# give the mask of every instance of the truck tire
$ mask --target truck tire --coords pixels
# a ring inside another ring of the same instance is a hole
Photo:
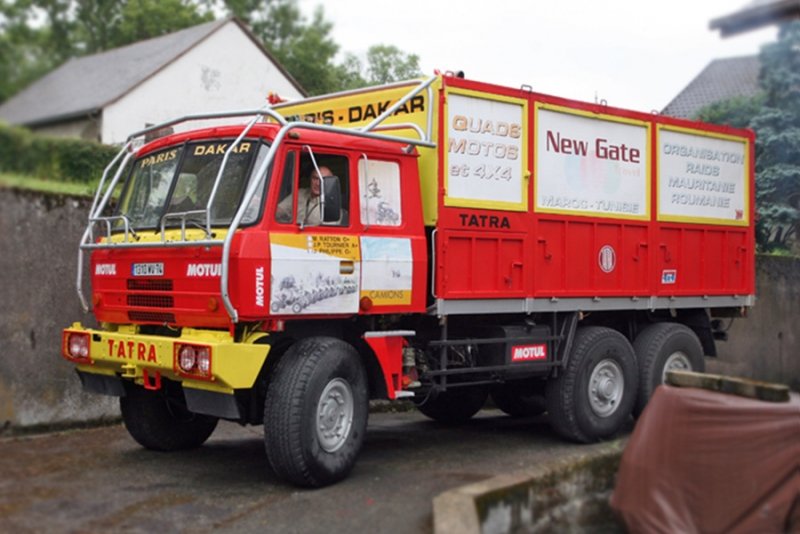
[[[540,415],[546,411],[545,399],[541,388],[537,388],[536,385],[527,381],[525,382],[512,382],[504,384],[499,384],[491,388],[490,393],[493,403],[503,412],[513,417],[527,417]]]
[[[359,355],[353,347],[338,339],[325,337],[313,337],[300,340],[290,347],[275,366],[267,389],[264,411],[264,425],[266,453],[272,469],[280,479],[301,487],[321,487],[344,479],[353,468],[365,436],[368,412],[367,376]]]
[[[664,383],[667,371],[674,370],[683,370],[699,372],[703,372],[705,368],[702,345],[696,334],[689,327],[676,323],[665,322],[648,325],[636,338],[633,346],[638,360],[639,374],[639,386],[637,400],[634,409],[634,415],[638,417],[642,412],[656,388]]]
[[[444,424],[461,424],[473,417],[484,405],[488,396],[488,389],[483,386],[454,387],[435,396],[431,395],[416,406],[421,413],[434,420]]]
[[[602,327],[581,327],[576,333],[571,354],[557,378],[549,380],[546,386],[546,404],[551,426],[561,436],[577,442],[588,443],[602,440],[611,437],[619,431],[630,416],[635,402],[638,384],[638,374],[635,355],[632,346],[624,336],[613,329]]]
[[[126,395],[120,398],[120,407],[125,427],[134,440],[147,449],[161,451],[174,451],[191,449],[201,446],[213,432],[219,420],[215,417],[189,412],[182,401],[168,397],[163,389],[158,391],[149,391],[137,386],[126,389]]]

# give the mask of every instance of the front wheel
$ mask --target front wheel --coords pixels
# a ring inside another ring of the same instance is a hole
[[[636,398],[638,375],[634,351],[627,339],[617,331],[603,327],[584,327],[577,330],[569,359],[557,378],[549,380],[546,387],[546,403],[551,425],[558,434],[573,441],[587,443],[609,438],[618,432],[629,418]]]
[[[368,401],[366,373],[359,356],[353,347],[335,338],[316,337],[299,340],[278,361],[268,387],[264,409],[265,443],[268,460],[275,473],[283,480],[302,487],[320,487],[334,483],[346,477],[353,468],[365,436],[368,413]]]
[[[633,346],[638,359],[640,380],[636,406],[633,411],[637,416],[641,414],[656,388],[665,382],[667,371],[678,370],[704,372],[703,348],[700,341],[695,333],[687,326],[676,323],[664,322],[650,325],[643,330],[637,337]]]
[[[168,395],[165,389],[157,391],[149,391],[137,386],[132,386],[126,390],[126,395],[120,398],[120,406],[124,424],[129,433],[139,444],[148,449],[160,451],[171,451],[184,450],[198,447],[204,443],[214,431],[218,421],[216,417],[189,412],[182,400]]]

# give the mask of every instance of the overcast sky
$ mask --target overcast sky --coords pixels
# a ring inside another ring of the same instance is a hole
[[[665,3],[642,0],[567,0],[546,1],[526,0],[410,0],[391,2],[371,0],[299,0],[304,11],[309,17],[315,6],[323,5],[327,19],[334,23],[333,37],[343,50],[363,56],[369,46],[376,44],[394,44],[406,52],[419,55],[423,72],[464,70],[467,78],[514,87],[529,84],[535,91],[587,101],[604,98],[610,105],[644,111],[660,110],[675,96],[714,58],[757,54],[761,44],[774,40],[776,31],[771,28],[724,39],[707,27],[711,19],[737,11],[748,0],[671,0]]]

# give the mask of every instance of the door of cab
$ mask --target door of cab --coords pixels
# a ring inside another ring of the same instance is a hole
[[[358,209],[356,215],[360,224],[361,275],[360,298],[361,311],[367,313],[387,313],[421,311],[425,306],[427,255],[420,201],[419,182],[416,172],[416,162],[385,156],[361,154],[357,164]]]
[[[271,273],[270,310],[276,315],[354,314],[359,308],[360,265],[361,255],[359,237],[353,234],[353,223],[351,213],[353,190],[350,159],[344,153],[322,152],[304,148],[288,150],[273,214],[274,220],[270,234]],[[319,190],[313,183],[312,174],[319,171],[324,175],[338,175],[342,190],[342,209],[339,221],[329,224],[322,224]]]

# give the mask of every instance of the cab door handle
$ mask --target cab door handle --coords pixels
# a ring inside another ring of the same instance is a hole
[[[340,275],[349,275],[354,273],[355,269],[355,265],[354,261],[350,260],[341,260],[339,268]]]

